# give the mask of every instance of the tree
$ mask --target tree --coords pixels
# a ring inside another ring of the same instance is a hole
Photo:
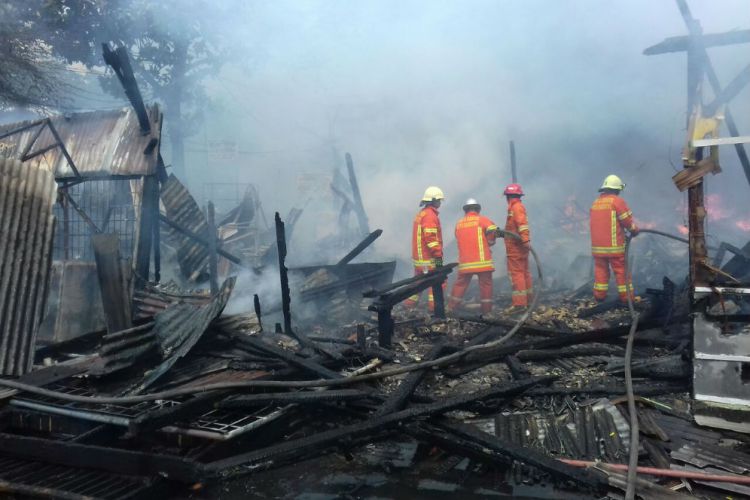
[[[228,44],[217,28],[222,18],[231,12],[229,2],[220,2],[220,7],[208,0],[30,0],[25,8],[26,20],[37,28],[35,32],[54,48],[55,53],[70,63],[80,62],[90,67],[103,65],[101,43],[108,43],[125,47],[130,53],[135,76],[144,95],[161,101],[165,106],[165,124],[172,148],[172,164],[177,175],[184,175],[184,139],[196,131],[208,100],[203,83],[206,77],[217,73],[226,59]],[[100,82],[105,90],[114,95],[122,95],[122,90],[115,79],[101,77]]]
[[[15,3],[2,3],[0,7],[0,76],[0,109],[15,107],[44,108],[54,107],[59,102],[61,83],[55,76],[53,69],[54,62],[51,57],[51,48],[40,40],[29,23],[20,22],[21,11]]]

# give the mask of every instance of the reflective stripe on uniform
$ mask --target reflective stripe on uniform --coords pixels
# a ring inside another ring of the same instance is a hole
[[[623,293],[625,293],[629,288],[631,292],[633,289],[633,288],[632,284],[628,285],[618,285],[617,288],[618,292]]]
[[[438,246],[441,244],[438,242],[430,242],[429,244],[428,242],[426,246],[429,248],[433,248]]]
[[[632,216],[632,211],[627,211],[618,216],[618,219],[622,221],[623,220],[627,219],[628,217]]]
[[[433,234],[437,234],[438,230],[437,228],[425,228],[424,231],[426,233]]]
[[[594,290],[603,291],[607,291],[608,289],[608,283],[594,283],[593,288]]]
[[[432,260],[421,260],[413,259],[413,263],[414,267],[423,268],[429,267],[433,264]],[[424,272],[429,272],[429,270],[428,270]]]
[[[611,244],[612,248],[617,246],[617,228],[616,211],[612,210],[611,213]]]
[[[521,225],[519,226],[518,227],[518,233],[530,230],[528,225]]]
[[[517,291],[513,291],[512,294],[514,296],[518,296],[527,295],[531,293],[531,290],[521,290]]]
[[[592,247],[592,254],[620,254],[624,253],[625,247],[623,244],[623,246],[601,247]]]
[[[489,260],[490,261],[481,261],[464,263],[460,263],[458,267],[459,270],[474,269],[482,268],[484,267],[493,266],[493,261]]]
[[[481,262],[485,262],[484,244],[483,239],[483,232],[481,226],[477,226],[477,242],[479,253],[479,261]]]
[[[417,261],[422,262],[424,261],[424,257],[422,251],[422,228],[421,224],[418,224],[417,229],[417,244],[416,242],[417,249],[417,253],[418,259],[414,260],[416,266],[418,266]]]

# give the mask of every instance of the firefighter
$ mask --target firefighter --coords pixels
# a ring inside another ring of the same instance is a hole
[[[512,306],[514,310],[523,310],[527,308],[532,297],[532,279],[529,267],[530,230],[525,207],[520,199],[524,194],[522,188],[518,183],[508,184],[504,191],[508,205],[508,210],[505,230],[520,235],[521,241],[511,236],[505,236],[505,242],[508,274],[512,283]]]
[[[413,221],[412,242],[412,256],[415,276],[427,273],[443,265],[443,242],[438,210],[444,197],[443,191],[438,187],[430,186],[425,191],[420,204],[421,208]],[[412,308],[416,306],[421,294],[414,294],[404,301],[405,306]],[[428,304],[430,312],[434,310],[434,299],[431,287],[428,292]]]
[[[453,286],[448,306],[448,310],[453,310],[460,304],[473,276],[477,275],[480,289],[480,301],[482,314],[490,313],[492,306],[492,274],[494,270],[492,255],[490,247],[495,244],[498,227],[487,217],[480,215],[481,206],[475,199],[469,198],[463,206],[465,216],[457,222],[455,229],[455,235],[458,246],[458,276]]]
[[[633,216],[626,202],[619,196],[625,185],[617,175],[608,175],[599,190],[600,195],[593,203],[590,213],[590,224],[592,255],[594,259],[595,271],[593,291],[594,298],[598,301],[606,300],[611,266],[615,275],[620,302],[627,304],[629,292],[633,297],[633,290],[632,283],[626,275],[625,264],[625,230],[629,232],[631,237],[637,235],[639,231],[634,221]]]

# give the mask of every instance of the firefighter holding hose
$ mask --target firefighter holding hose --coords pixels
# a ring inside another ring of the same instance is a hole
[[[594,259],[595,273],[593,291],[594,298],[600,302],[606,300],[611,266],[615,276],[620,302],[624,304],[628,303],[628,292],[633,298],[633,288],[632,283],[626,273],[625,257],[626,231],[633,237],[638,234],[639,230],[634,221],[632,213],[624,199],[620,195],[625,185],[617,175],[608,175],[599,190],[600,195],[593,203],[590,213],[590,224],[592,255]]]

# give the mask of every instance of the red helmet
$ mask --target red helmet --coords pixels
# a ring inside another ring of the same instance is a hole
[[[513,184],[509,184],[505,189],[503,193],[505,195],[514,195],[523,196],[524,194],[522,188],[520,184],[514,183]]]

